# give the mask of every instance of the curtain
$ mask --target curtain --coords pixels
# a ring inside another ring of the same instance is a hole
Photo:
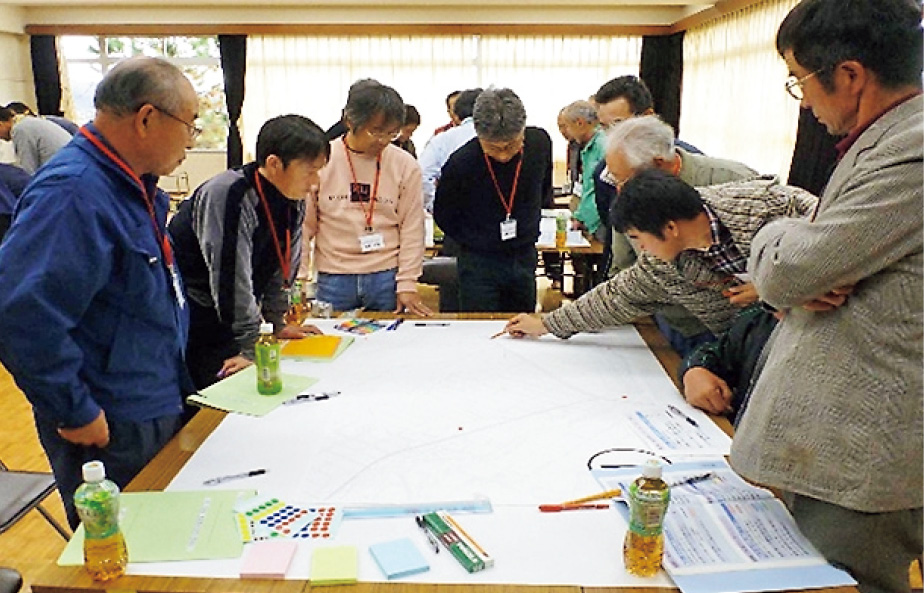
[[[53,35],[33,35],[30,39],[32,66],[38,113],[44,115],[62,115],[61,106],[62,90],[59,72],[56,39]]]
[[[797,136],[790,169],[788,183],[805,189],[817,195],[821,195],[835,164],[837,152],[835,146],[839,138],[830,135],[824,125],[820,123],[809,109],[803,109],[800,113]]]
[[[219,35],[218,39],[225,92],[225,98],[229,119],[229,128],[227,142],[227,165],[229,169],[243,165],[243,147],[239,125],[245,94],[245,82],[247,47],[247,35]]]
[[[681,108],[681,94],[683,74],[683,47],[684,31],[670,36],[644,36],[642,44],[640,66],[640,78],[645,82],[652,94],[655,112],[666,122],[670,124],[679,136],[679,128]]]
[[[682,96],[683,110],[680,120],[685,139],[710,155],[738,160],[763,173],[778,174],[782,180],[786,178],[796,137],[799,106],[782,88],[788,75],[787,67],[775,50],[775,36],[780,23],[798,0],[766,0],[687,31],[683,52],[684,74]]]
[[[248,92],[243,108],[243,144],[251,151],[260,126],[266,119],[284,113],[298,113],[309,117],[325,129],[340,119],[349,86],[358,79],[371,77],[398,90],[405,102],[416,106],[423,120],[414,140],[421,148],[436,128],[448,122],[444,99],[449,92],[473,87],[504,86],[513,89],[524,102],[529,124],[545,128],[553,139],[555,156],[566,154],[566,141],[559,135],[556,120],[561,108],[578,99],[587,99],[602,82],[618,75],[638,72],[641,37],[547,36],[458,36],[299,37],[255,36],[249,39],[246,76]]]

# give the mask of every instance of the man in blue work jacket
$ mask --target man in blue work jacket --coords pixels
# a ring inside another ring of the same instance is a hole
[[[85,461],[103,460],[109,477],[123,488],[180,428],[183,396],[192,390],[183,357],[188,325],[187,310],[165,231],[168,197],[156,187],[156,176],[170,173],[185,157],[199,131],[194,124],[198,100],[192,85],[177,68],[157,58],[132,58],[121,62],[106,75],[95,93],[96,118],[40,170],[17,204],[12,225],[0,249],[0,359],[32,404],[39,437],[54,472],[71,527],[79,524],[72,499]]]

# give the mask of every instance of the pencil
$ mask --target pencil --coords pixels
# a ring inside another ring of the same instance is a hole
[[[616,497],[622,495],[621,489],[616,489],[605,491],[600,493],[560,503],[563,506],[570,506],[603,499]]]
[[[507,333],[506,329],[505,329],[491,336],[490,339],[494,339],[499,337],[502,336]]]
[[[483,557],[483,559],[491,557],[448,513],[440,513],[441,518],[445,520],[460,534],[469,541]]]

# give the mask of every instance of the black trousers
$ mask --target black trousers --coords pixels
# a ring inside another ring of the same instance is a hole
[[[536,278],[537,254],[533,245],[516,251],[506,252],[478,253],[464,248],[457,258],[459,281],[459,304],[461,312],[503,312],[516,313],[521,312],[534,313],[536,306]]]

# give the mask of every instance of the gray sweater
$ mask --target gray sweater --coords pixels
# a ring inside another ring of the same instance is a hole
[[[67,131],[57,124],[39,117],[23,116],[12,126],[11,137],[19,164],[23,169],[32,174],[43,165],[61,148],[70,142],[72,137]]]

